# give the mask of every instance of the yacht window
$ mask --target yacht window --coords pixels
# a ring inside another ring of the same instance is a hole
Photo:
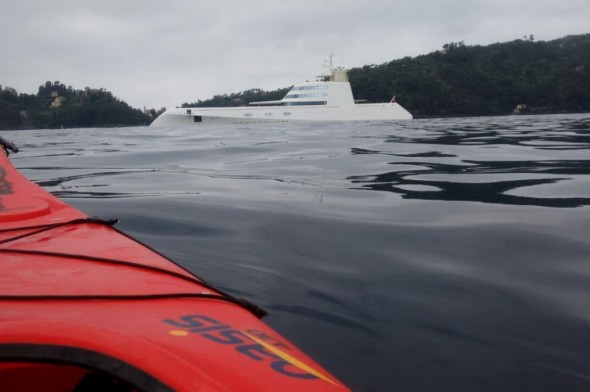
[[[326,105],[327,103],[327,101],[298,101],[294,102],[286,102],[286,106],[300,106],[319,105]]]
[[[286,95],[286,98],[304,98],[319,97],[323,97],[327,96],[327,93],[319,93],[299,94],[292,94],[290,93]]]
[[[325,89],[329,88],[328,87],[327,85],[313,85],[311,86],[298,86],[291,89],[291,91],[312,90]]]
[[[194,122],[197,123],[201,123],[202,121],[202,116],[194,116]]]

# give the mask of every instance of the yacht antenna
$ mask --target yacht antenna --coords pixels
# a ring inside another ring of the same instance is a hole
[[[334,55],[335,54],[331,53],[329,55],[329,60],[325,60],[323,65],[329,69],[330,74],[333,74],[333,61]]]

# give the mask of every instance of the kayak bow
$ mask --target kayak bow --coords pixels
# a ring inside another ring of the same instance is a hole
[[[348,389],[314,361],[260,320],[266,313],[251,303],[218,290],[161,254],[113,227],[114,222],[91,218],[45,191],[18,173],[0,148],[0,388],[9,391],[84,391],[105,390],[128,391],[343,391]]]

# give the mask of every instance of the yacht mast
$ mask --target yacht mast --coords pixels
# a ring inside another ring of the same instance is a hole
[[[334,71],[333,64],[334,53],[333,55],[332,51],[329,55],[329,59],[324,61],[324,67],[326,67],[329,69],[329,73],[332,75]]]

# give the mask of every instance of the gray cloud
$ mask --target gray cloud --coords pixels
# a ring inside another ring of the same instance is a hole
[[[512,40],[532,33],[537,40],[555,39],[568,34],[589,33],[590,3],[586,0],[555,1],[487,0],[476,2],[453,0],[420,0],[410,1],[388,0],[303,0],[291,1],[269,0],[239,1],[235,0],[207,1],[172,0],[168,1],[140,0],[114,1],[63,0],[45,1],[24,0],[4,2],[0,6],[0,54],[0,83],[31,94],[47,80],[57,80],[78,88],[88,86],[105,88],[135,107],[152,107],[169,106],[254,87],[270,89],[287,86],[312,77],[321,70],[321,64],[332,50],[336,55],[336,64],[348,67],[384,62],[403,57],[429,53],[452,41],[481,45]]]

